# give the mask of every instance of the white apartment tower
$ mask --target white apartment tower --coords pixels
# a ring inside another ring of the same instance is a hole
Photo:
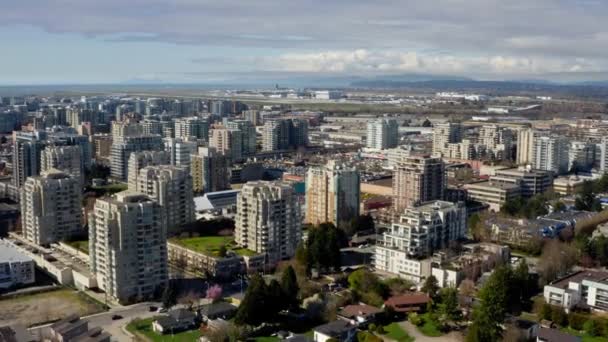
[[[237,198],[236,230],[235,234],[237,243],[241,246],[266,255],[268,263],[275,264],[280,261],[292,257],[301,239],[301,217],[300,208],[294,190],[289,183],[257,181],[245,183]]]
[[[166,228],[163,223],[161,206],[147,196],[136,192],[125,191],[116,194],[110,198],[103,198],[96,201],[94,209],[89,215],[89,253],[91,270],[96,277],[99,288],[105,291],[107,295],[122,303],[127,303],[152,298],[157,291],[167,284],[168,277],[167,264],[167,235]]]
[[[31,242],[41,245],[46,245],[83,234],[82,226],[81,195],[81,185],[80,180],[64,172],[54,169],[49,169],[41,175],[28,178],[21,190],[21,198],[20,202],[22,215],[21,222],[24,237]]]
[[[449,144],[456,144],[461,142],[463,138],[463,128],[461,122],[449,122],[445,123],[438,123],[434,125],[433,130],[433,154],[446,154]]]
[[[171,165],[170,154],[165,151],[141,151],[139,152],[135,152],[130,155],[128,163],[128,185],[130,189],[137,189],[137,179],[138,179],[140,170],[148,166],[167,165]]]
[[[568,172],[569,164],[569,151],[570,143],[567,137],[561,136],[543,136],[539,137],[535,137],[532,152],[532,159],[531,163],[533,168],[538,170],[551,171],[557,174],[563,174]]]
[[[77,145],[73,146],[63,146],[49,145],[42,151],[40,165],[42,172],[52,169],[56,169],[62,171],[71,175],[83,184],[84,182],[84,175],[83,164],[81,161],[81,147]]]
[[[230,158],[224,154],[218,152],[215,148],[209,147],[199,147],[198,154],[191,155],[191,164],[190,171],[192,176],[194,192],[203,193],[225,190],[230,188]]]
[[[398,144],[398,122],[394,119],[378,119],[367,124],[367,147],[375,149],[387,149],[396,147]]]
[[[187,117],[183,118],[175,119],[174,122],[175,138],[190,139],[200,139],[208,141],[209,137],[209,123],[206,119],[198,117]]]
[[[163,220],[168,232],[172,234],[178,232],[180,227],[195,220],[192,179],[188,169],[169,165],[160,165],[156,166],[148,166],[141,169],[137,181],[137,188],[132,190],[147,195],[158,203],[161,207]]]
[[[360,196],[360,183],[359,174],[356,168],[331,160],[325,166],[309,168],[306,177],[306,215],[305,219],[306,223],[315,224],[330,222],[339,227],[344,227],[349,224],[351,219],[359,216]]]
[[[408,260],[429,257],[436,251],[448,247],[450,243],[466,236],[466,209],[464,204],[439,201],[433,201],[406,210],[397,222],[393,222],[389,231],[385,232],[377,244],[375,252],[375,266],[377,270],[398,274],[408,274]]]

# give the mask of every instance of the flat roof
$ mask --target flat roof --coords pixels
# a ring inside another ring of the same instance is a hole
[[[2,239],[0,241],[0,262],[26,262],[33,261],[33,259],[23,253],[16,248],[13,244],[6,240]]]
[[[583,271],[576,272],[570,275],[560,279],[550,284],[550,286],[565,289],[567,289],[570,282],[580,283],[584,280],[601,281],[608,279],[608,272],[600,271],[585,270]]]

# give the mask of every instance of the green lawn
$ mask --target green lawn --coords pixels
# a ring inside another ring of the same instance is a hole
[[[437,322],[431,319],[431,318],[428,312],[420,316],[423,320],[423,325],[417,327],[420,332],[427,336],[434,337],[442,336],[443,335]]]
[[[65,243],[76,249],[84,253],[89,254],[89,244],[88,240],[83,240],[79,241],[73,241],[67,242]]]
[[[215,256],[219,256],[220,247],[225,246],[229,250],[231,250],[240,255],[247,256],[255,255],[256,253],[247,249],[235,247],[233,237],[229,236],[206,236],[202,237],[182,238],[176,238],[170,239],[170,241],[189,249],[206,255]]]
[[[580,332],[569,327],[565,328],[560,328],[561,331],[572,335],[581,337],[582,338],[582,342],[605,342],[607,338],[603,337],[594,337],[582,332]]]
[[[384,329],[386,332],[386,336],[389,338],[399,342],[410,342],[415,340],[397,323],[392,323],[384,327]]]
[[[186,331],[179,333],[171,335],[172,334],[160,335],[152,330],[152,322],[158,317],[154,317],[146,319],[140,320],[135,320],[129,323],[126,328],[130,332],[139,336],[144,337],[150,341],[157,342],[174,342],[184,342],[197,341],[201,334],[199,330],[194,330]]]

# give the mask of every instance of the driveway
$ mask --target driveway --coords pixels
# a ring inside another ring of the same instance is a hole
[[[408,321],[404,321],[398,323],[408,334],[414,338],[416,342],[460,342],[464,341],[462,334],[458,332],[451,332],[445,335],[438,337],[431,337],[423,335],[415,326]]]

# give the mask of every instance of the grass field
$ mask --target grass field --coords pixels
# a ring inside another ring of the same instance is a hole
[[[171,341],[172,342],[184,342],[197,341],[201,334],[198,329],[187,331],[182,332],[175,334],[160,335],[152,330],[152,322],[158,317],[153,317],[147,319],[139,320],[135,320],[129,323],[126,328],[128,331],[140,337],[142,337],[150,341],[157,342]]]
[[[385,332],[386,330],[386,334],[385,336],[393,340],[400,342],[409,342],[414,341],[414,337],[413,339],[398,323],[392,323],[384,327]]]
[[[439,328],[438,324],[434,320],[430,319],[430,315],[428,313],[421,315],[421,319],[422,318],[424,323],[420,326],[418,326],[418,330],[422,333],[427,336],[434,337],[442,336],[443,334]]]
[[[65,243],[76,249],[84,253],[88,254],[89,252],[89,245],[88,240],[83,240],[79,241],[73,241],[67,242]]]
[[[219,256],[219,252],[222,246],[226,246],[227,250],[231,250],[240,255],[247,256],[255,255],[256,253],[248,249],[235,247],[233,237],[227,236],[206,236],[204,237],[182,238],[176,238],[169,240],[172,242],[189,249],[206,255]]]
[[[603,337],[594,337],[589,335],[585,333],[583,333],[568,327],[569,328],[565,328],[559,329],[562,331],[569,334],[576,336],[581,337],[582,341],[583,342],[605,342],[607,338]]]
[[[39,293],[25,295],[4,299],[0,299],[0,322],[9,325],[18,323],[27,326],[58,320],[72,314],[76,314],[82,316],[104,311],[103,307],[87,296],[71,289],[64,288],[62,289]]]

